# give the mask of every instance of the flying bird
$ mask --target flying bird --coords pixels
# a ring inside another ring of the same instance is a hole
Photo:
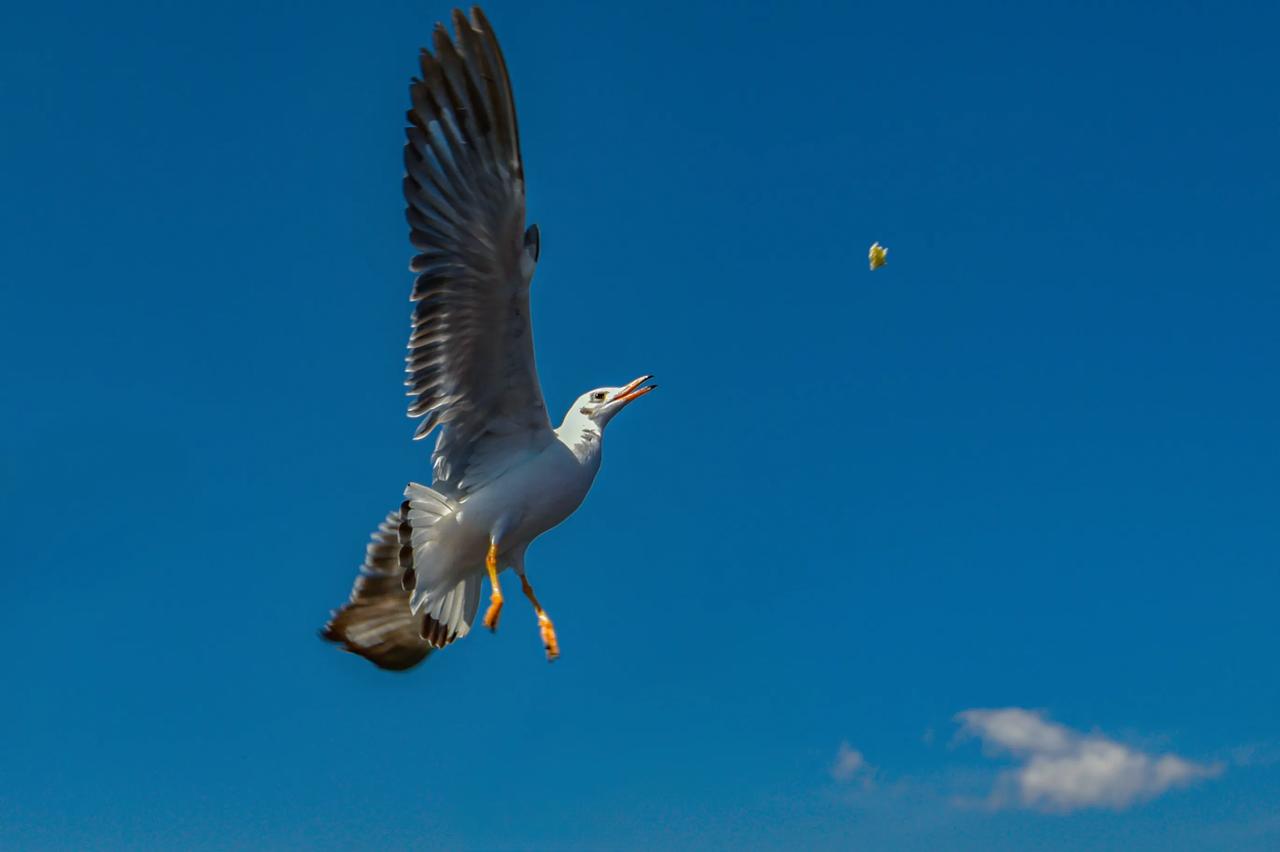
[[[647,374],[619,387],[601,387],[579,396],[557,428],[549,420],[536,369],[530,321],[529,290],[541,248],[538,226],[525,227],[525,185],[515,108],[506,66],[491,25],[478,7],[469,16],[453,11],[454,38],[441,23],[434,30],[434,50],[420,51],[420,77],[411,81],[403,187],[411,242],[415,246],[412,326],[407,363],[410,417],[420,418],[415,441],[439,430],[432,458],[432,486],[409,482],[400,507],[387,515],[373,535],[348,602],[332,615],[321,635],[385,669],[404,670],[469,633],[475,621],[486,576],[492,589],[483,625],[496,631],[504,601],[499,574],[513,568],[536,614],[547,659],[554,660],[560,652],[553,623],[534,593],[526,572],[525,555],[531,540],[565,520],[582,503],[599,469],[604,429],[623,408],[654,389]]]

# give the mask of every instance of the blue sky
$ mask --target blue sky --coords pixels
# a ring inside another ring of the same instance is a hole
[[[0,845],[7,848],[884,849],[1274,849],[1280,842],[1280,554],[1278,145],[1273,7],[848,4],[487,4],[515,80],[532,217],[544,240],[533,300],[540,369],[550,407],[562,411],[580,391],[654,372],[663,387],[611,424],[603,472],[583,509],[531,548],[528,570],[561,635],[562,659],[545,664],[532,617],[515,600],[497,637],[479,633],[406,675],[389,675],[316,640],[315,631],[346,594],[368,534],[410,480],[428,476],[428,445],[412,443],[400,385],[410,279],[399,180],[406,81],[443,3],[13,4],[0,17],[0,242],[5,310],[0,313],[0,535],[3,541]],[[1091,748],[1123,768],[1068,804],[1054,795]],[[865,253],[873,239],[890,246],[889,266],[869,274]]]

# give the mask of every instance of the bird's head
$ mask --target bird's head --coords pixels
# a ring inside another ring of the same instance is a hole
[[[644,375],[622,387],[608,387],[598,388],[581,395],[575,402],[571,412],[584,416],[603,428],[612,417],[633,401],[655,389],[657,385],[645,384],[652,376]]]

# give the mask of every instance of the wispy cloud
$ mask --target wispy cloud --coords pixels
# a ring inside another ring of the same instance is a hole
[[[1167,792],[1222,773],[1222,764],[1198,764],[1173,754],[1156,755],[1144,752],[1096,733],[1085,733],[1051,721],[1040,712],[1015,707],[999,709],[970,709],[956,715],[964,733],[980,738],[989,751],[1010,753],[1020,764],[1000,774],[988,802],[995,807],[1020,807],[1056,812],[1066,812],[1088,808],[1123,810]]]
[[[867,763],[862,753],[845,741],[840,744],[835,760],[830,770],[831,776],[837,781],[844,783],[861,782],[864,787],[871,787],[874,783],[875,769]]]

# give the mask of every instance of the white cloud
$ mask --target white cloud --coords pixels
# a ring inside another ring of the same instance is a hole
[[[1015,707],[999,709],[971,709],[956,715],[964,733],[979,737],[988,749],[1011,753],[1021,765],[1001,773],[989,801],[994,807],[1015,806],[1061,812],[1097,807],[1121,810],[1205,778],[1218,776],[1222,770],[1221,764],[1200,765],[1173,754],[1155,755],[1143,752],[1096,733],[1087,734],[1047,720],[1042,713]]]
[[[838,781],[848,783],[860,778],[864,786],[868,787],[872,785],[875,770],[866,761],[861,752],[855,749],[846,741],[840,744],[836,757],[830,771],[833,778]]]

